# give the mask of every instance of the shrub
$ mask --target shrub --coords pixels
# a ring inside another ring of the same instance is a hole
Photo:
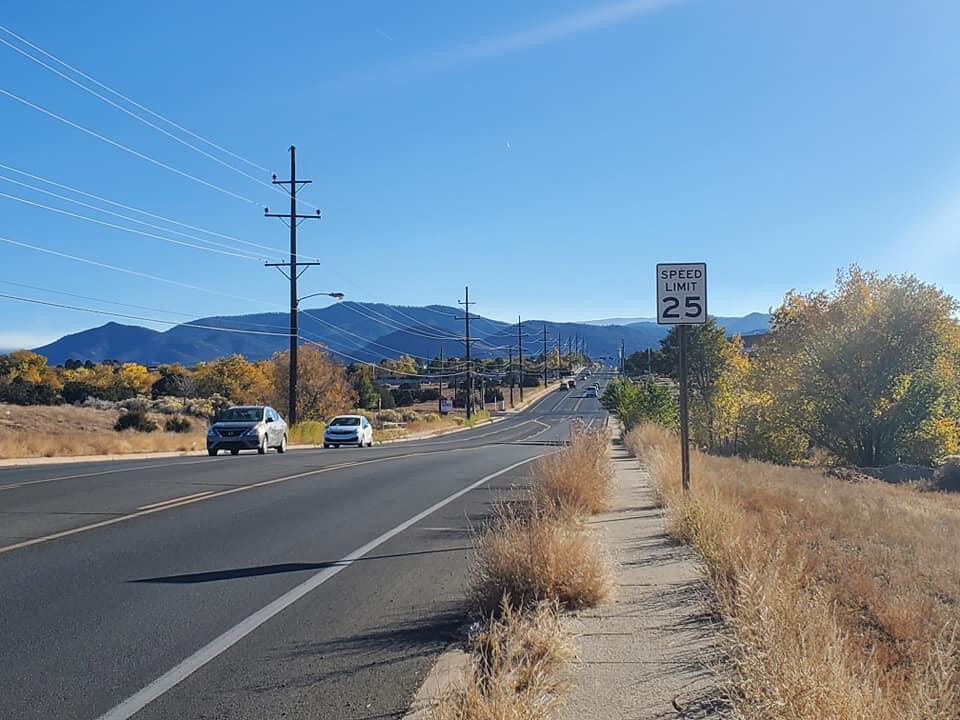
[[[171,417],[166,420],[164,428],[167,432],[182,433],[190,432],[192,425],[188,419],[181,417]]]
[[[81,407],[104,411],[112,410],[116,410],[118,406],[118,403],[113,401],[101,399],[93,396],[88,396],[81,402]]]
[[[181,398],[170,396],[163,396],[154,400],[150,405],[151,411],[165,414],[174,415],[184,413],[187,406],[187,401]]]
[[[939,490],[943,490],[955,492],[960,492],[960,456],[952,455],[944,458],[936,469],[934,476],[935,488]]]
[[[562,679],[562,672],[574,655],[558,606],[550,603],[541,604],[529,612],[520,613],[513,610],[509,598],[504,598],[499,615],[491,618],[473,628],[469,640],[470,660],[459,683],[441,697],[429,717],[433,720],[491,720],[495,718],[510,718],[514,720],[545,720],[552,717],[561,704],[560,698],[568,684]]]
[[[300,444],[319,445],[323,443],[323,438],[325,427],[323,422],[308,420],[299,422],[293,426],[288,431],[288,442],[296,444]]]
[[[402,422],[414,422],[420,418],[419,412],[412,410],[402,410],[400,415]]]
[[[399,411],[391,409],[386,409],[381,411],[377,414],[377,418],[381,421],[386,422],[401,422],[402,417]]]
[[[139,412],[128,412],[120,415],[115,424],[114,429],[119,432],[129,429],[132,429],[141,432],[152,432],[158,429],[157,423],[147,417],[145,413]]]
[[[439,421],[441,416],[437,413],[430,412],[428,413],[422,413],[420,416],[420,420],[427,423],[433,423]]]
[[[476,540],[476,561],[471,573],[471,596],[478,607],[486,614],[495,612],[506,594],[517,607],[548,600],[572,609],[593,606],[605,598],[609,591],[609,580],[598,542],[573,519],[556,517],[533,505],[528,515],[521,515],[515,508],[505,505],[497,507],[495,523]]]
[[[142,397],[134,397],[121,401],[119,407],[130,413],[146,414],[150,407],[150,402],[146,399]]]
[[[607,437],[605,431],[586,431],[573,434],[570,446],[560,452],[542,457],[535,465],[531,491],[537,506],[558,516],[595,514],[609,509],[614,487],[614,472],[607,453]]]
[[[86,399],[97,397],[97,388],[93,385],[89,383],[81,381],[68,381],[64,385],[61,391],[61,396],[66,403],[73,404],[85,403]]]

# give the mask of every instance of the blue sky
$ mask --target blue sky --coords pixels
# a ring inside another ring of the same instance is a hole
[[[479,314],[567,320],[653,314],[656,262],[695,260],[709,263],[712,312],[725,316],[770,308],[790,289],[827,288],[839,268],[855,263],[884,272],[911,272],[960,296],[960,132],[960,59],[954,42],[960,7],[956,2],[646,0],[453,3],[429,2],[286,3],[281,9],[255,2],[8,3],[0,24],[181,125],[285,178],[290,144],[297,144],[299,174],[314,180],[302,197],[323,210],[323,220],[302,225],[300,249],[324,262],[303,276],[302,293],[340,289],[352,299],[410,304],[455,303],[468,283]],[[262,207],[283,208],[284,198],[145,126],[0,44],[0,88],[244,199],[210,189],[0,95],[0,163],[229,237],[206,236],[256,258],[217,255],[93,224],[0,197],[0,236],[195,286],[164,283],[0,243],[0,279],[198,316],[284,309],[285,280],[261,261],[282,259],[287,229],[262,217]],[[102,323],[107,318],[1,300],[0,347],[33,343]],[[176,320],[181,316],[127,309],[0,283],[2,293]],[[127,226],[132,225],[1,180],[0,192]],[[269,173],[182,136],[253,176],[269,181]],[[0,175],[39,184],[6,169]],[[232,237],[279,251],[236,244]]]

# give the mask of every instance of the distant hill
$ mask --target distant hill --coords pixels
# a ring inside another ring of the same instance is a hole
[[[54,364],[62,364],[68,359],[133,361],[151,365],[176,362],[190,364],[238,353],[252,360],[264,359],[288,347],[288,316],[284,313],[261,313],[244,315],[204,317],[162,332],[141,327],[111,323],[67,336],[36,349]],[[459,308],[438,305],[421,307],[345,301],[324,308],[301,310],[300,323],[302,341],[322,344],[343,361],[376,361],[405,353],[424,358],[435,358],[442,348],[446,357],[462,356],[464,327]],[[617,357],[622,339],[627,354],[658,345],[669,329],[646,319],[622,324],[567,323],[533,320],[523,322],[525,356],[542,354],[544,326],[552,352],[559,334],[565,350],[571,337],[584,340],[592,357]],[[472,352],[477,357],[504,355],[517,344],[516,325],[474,315],[471,322]],[[742,318],[716,318],[732,334],[752,334],[766,331],[770,316],[754,312]]]

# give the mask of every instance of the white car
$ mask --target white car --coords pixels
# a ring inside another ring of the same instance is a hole
[[[366,417],[361,415],[341,415],[330,420],[324,432],[324,448],[338,448],[342,445],[355,445],[359,448],[373,446],[373,429]]]

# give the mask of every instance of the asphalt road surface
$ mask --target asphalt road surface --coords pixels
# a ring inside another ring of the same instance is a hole
[[[0,470],[0,716],[3,720],[142,719],[395,718],[403,715],[424,673],[464,622],[464,589],[470,555],[471,529],[484,520],[495,497],[526,481],[531,461],[567,438],[573,418],[600,423],[606,415],[596,399],[585,398],[582,381],[577,389],[551,393],[525,411],[489,425],[440,438],[359,449],[303,450],[270,454],[52,465]]]

